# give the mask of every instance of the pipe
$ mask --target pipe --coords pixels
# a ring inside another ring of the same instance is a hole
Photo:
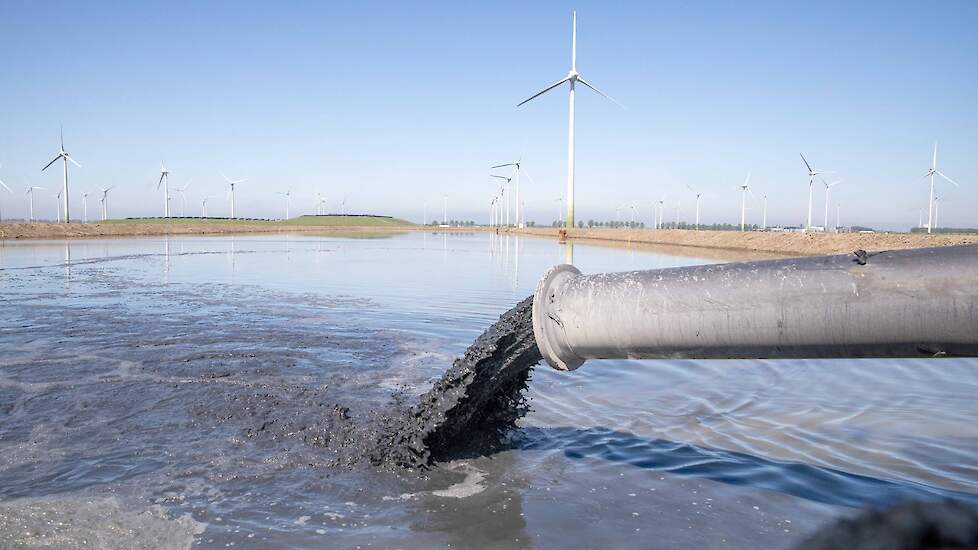
[[[585,275],[569,264],[551,268],[538,283],[533,302],[533,327],[537,344],[546,361],[557,370],[574,370],[589,359],[651,359],[927,357],[939,355],[978,356],[978,245],[957,246],[818,257],[685,267],[647,271]]]

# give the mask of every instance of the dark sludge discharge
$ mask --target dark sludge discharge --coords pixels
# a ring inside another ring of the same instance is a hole
[[[337,395],[332,388],[315,389],[302,385],[254,385],[247,394],[227,395],[226,409],[218,412],[222,419],[246,417],[248,426],[243,435],[256,441],[294,439],[325,449],[316,461],[328,467],[349,468],[363,465],[397,471],[428,468],[438,462],[489,453],[502,447],[528,408],[524,394],[533,366],[542,360],[532,330],[532,296],[520,302],[477,338],[432,387],[416,401],[403,393],[395,394],[392,402],[372,410],[353,410],[354,401],[344,406],[342,394]]]
[[[392,420],[371,458],[375,465],[383,464],[404,467],[421,467],[460,456],[479,454],[493,450],[504,442],[507,434],[516,427],[516,421],[527,412],[528,406],[524,394],[532,368],[542,360],[534,336],[532,324],[532,295],[502,315],[498,321],[483,333],[416,404]]]

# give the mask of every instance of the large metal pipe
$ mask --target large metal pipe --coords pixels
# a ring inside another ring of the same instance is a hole
[[[569,264],[550,269],[537,286],[533,306],[533,325],[537,343],[548,364],[559,370],[574,370],[590,358],[796,358],[978,356],[978,245],[959,246],[779,260],[686,267],[646,271],[585,275]]]

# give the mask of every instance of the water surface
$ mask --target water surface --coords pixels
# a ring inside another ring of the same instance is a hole
[[[819,361],[593,361],[571,374],[536,368],[529,388],[533,411],[522,420],[511,450],[446,464],[427,474],[339,468],[321,445],[323,420],[335,414],[365,417],[424,392],[496,317],[530,293],[545,269],[566,259],[567,248],[549,240],[470,234],[412,233],[373,239],[281,234],[276,235],[6,242],[0,253],[0,548],[46,540],[68,548],[83,536],[119,547],[185,547],[191,540],[209,547],[266,547],[483,548],[788,547],[814,528],[863,506],[951,496],[978,503],[978,441],[975,430],[978,361],[972,359]],[[724,261],[708,251],[577,245],[573,261],[584,272],[648,269]]]

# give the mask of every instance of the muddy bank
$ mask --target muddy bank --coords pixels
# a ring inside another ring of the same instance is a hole
[[[566,235],[573,240],[580,240],[705,248],[710,249],[736,250],[792,256],[823,255],[849,253],[857,249],[870,250],[887,250],[970,244],[978,243],[978,235],[937,235],[890,233],[799,233],[673,230],[624,229],[570,229]],[[526,228],[511,231],[515,233],[556,238],[559,230],[555,228]]]
[[[0,224],[0,239],[52,239],[176,235],[237,234],[286,232],[291,233],[327,233],[368,234],[400,232],[406,229],[402,227],[352,226],[307,226],[266,223],[235,222],[226,224],[215,223],[189,224],[191,223],[157,224],[141,223],[73,224],[34,223]]]

